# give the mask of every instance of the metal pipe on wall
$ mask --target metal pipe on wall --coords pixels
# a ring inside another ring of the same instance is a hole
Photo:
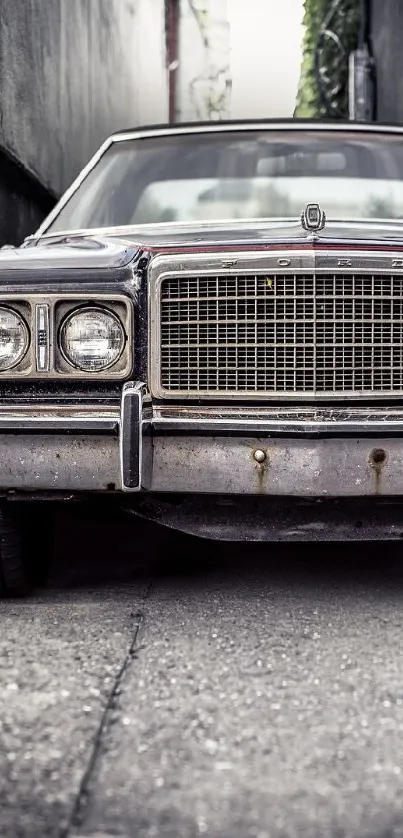
[[[167,55],[168,77],[169,118],[170,123],[176,122],[177,112],[177,78],[179,63],[178,59],[179,51],[179,0],[167,0]]]

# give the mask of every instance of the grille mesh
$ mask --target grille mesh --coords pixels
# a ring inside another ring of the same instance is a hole
[[[182,393],[273,394],[309,394],[326,396],[341,393],[361,394],[398,393],[403,390],[403,275],[283,274],[165,278],[161,285],[161,338],[160,379],[163,390]]]

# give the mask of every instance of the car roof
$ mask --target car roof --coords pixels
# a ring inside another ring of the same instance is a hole
[[[357,130],[399,133],[403,133],[403,125],[399,123],[382,123],[345,120],[294,118],[287,118],[247,119],[208,121],[194,121],[171,123],[157,123],[117,130],[110,135],[110,139],[121,139],[125,137],[129,138],[137,135],[174,134],[189,132],[193,133],[218,130],[230,130],[248,128],[252,129],[266,128],[271,130],[312,128],[316,130],[345,131]]]

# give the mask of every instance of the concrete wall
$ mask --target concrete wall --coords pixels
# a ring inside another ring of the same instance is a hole
[[[0,0],[0,145],[6,148],[54,194],[59,195],[72,180],[106,136],[117,129],[146,123],[167,121],[168,105],[165,57],[165,21],[164,0]],[[41,199],[38,207],[26,207],[25,203],[35,202],[33,181],[26,184],[30,197],[21,201],[21,214],[14,219],[19,237],[31,231],[46,209]],[[2,164],[0,159],[0,244],[4,239],[2,224],[6,210],[5,197],[7,193],[2,177]]]
[[[176,121],[213,120],[229,118],[230,108],[230,35],[227,4],[227,0],[180,0],[179,37],[179,64],[177,72],[177,108]]]
[[[179,0],[179,64],[177,70],[177,121],[220,119],[232,118],[236,119],[292,116],[294,112],[301,68],[303,28],[303,0]]]

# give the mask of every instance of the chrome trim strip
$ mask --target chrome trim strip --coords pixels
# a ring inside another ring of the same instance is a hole
[[[339,436],[355,434],[359,437],[370,435],[403,435],[403,407],[377,408],[358,407],[350,408],[302,406],[298,407],[248,407],[214,406],[206,407],[175,405],[153,405],[152,422],[154,433],[176,433],[215,434],[220,435],[224,433],[239,435],[264,434],[285,436],[306,435],[323,435]]]
[[[36,369],[40,372],[49,372],[50,366],[50,329],[49,308],[49,304],[37,304],[35,308],[36,314],[35,346],[36,356]]]
[[[239,131],[271,131],[275,132],[282,131],[296,131],[331,132],[339,133],[343,131],[361,133],[361,131],[368,133],[380,133],[403,134],[403,126],[392,126],[373,124],[358,124],[351,122],[329,122],[289,121],[284,122],[280,120],[276,122],[254,121],[249,122],[233,122],[225,123],[215,122],[208,124],[175,125],[158,128],[142,129],[130,131],[125,131],[113,134],[110,138],[111,142],[121,142],[127,140],[176,135],[211,133],[221,133]]]
[[[335,436],[354,433],[359,436],[380,433],[384,435],[403,433],[403,408],[360,409],[294,408],[272,408],[264,407],[250,408],[158,406],[149,409],[147,389],[143,383],[128,382],[123,389],[121,407],[90,406],[86,407],[49,405],[39,405],[10,408],[0,406],[0,432],[25,430],[29,432],[52,430],[62,433],[72,431],[116,433],[123,427],[128,398],[134,395],[139,401],[139,406],[142,432],[139,439],[140,459],[144,459],[144,438],[150,430],[160,433],[215,433],[219,435],[226,432],[238,434],[265,433],[286,435],[295,433],[306,434],[330,433]],[[123,434],[121,434],[121,454],[123,442]]]
[[[110,419],[109,420],[95,417],[91,419],[76,419],[72,418],[68,419],[56,418],[54,419],[30,418],[21,419],[0,417],[0,432],[24,432],[33,433],[41,431],[60,433],[70,432],[81,433],[118,433],[119,421]]]
[[[244,420],[228,419],[190,419],[183,418],[178,419],[163,417],[153,417],[152,422],[152,428],[157,433],[202,433],[220,435],[226,433],[244,435],[258,434],[278,436],[313,435],[324,435],[339,436],[355,434],[359,436],[380,435],[388,436],[397,434],[403,436],[403,420],[386,422],[374,421],[369,422],[349,421],[340,422],[336,421],[308,421],[264,419],[250,419]]]
[[[147,398],[147,389],[145,383],[132,381],[125,384],[122,391],[121,412],[119,445],[120,453],[121,484],[124,492],[137,492],[144,488],[150,488],[152,475],[152,448],[150,432],[150,423],[143,418],[143,408]]]
[[[49,431],[60,433],[77,432],[111,433],[118,434],[120,419],[119,408],[104,410],[98,408],[86,411],[53,407],[36,406],[31,409],[24,408],[18,409],[1,409],[0,414],[0,432],[25,432],[29,433]]]
[[[214,406],[202,407],[198,406],[168,405],[153,405],[152,425],[156,432],[167,433],[174,432],[215,433],[220,434],[224,432],[244,434],[257,433],[286,434],[318,434],[325,433],[339,435],[355,433],[359,436],[379,432],[386,436],[391,433],[403,433],[403,406],[389,407],[326,407],[304,406],[299,407],[265,406],[250,407]]]

